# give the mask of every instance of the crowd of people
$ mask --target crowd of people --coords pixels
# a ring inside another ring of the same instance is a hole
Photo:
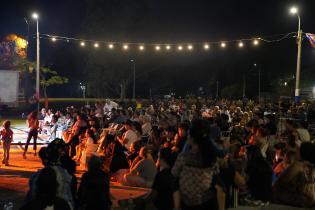
[[[312,141],[311,125],[313,113],[312,104],[296,104],[286,107],[280,104],[267,104],[263,107],[253,101],[208,100],[204,99],[189,98],[183,99],[160,100],[141,104],[118,104],[110,101],[80,108],[68,107],[64,110],[55,111],[43,109],[39,115],[33,111],[27,119],[30,130],[23,157],[26,158],[27,147],[32,136],[36,140],[37,132],[48,132],[52,141],[47,147],[42,147],[38,153],[44,167],[32,176],[29,183],[30,187],[25,204],[21,209],[44,209],[48,206],[52,206],[56,209],[110,209],[112,197],[109,190],[110,181],[133,187],[151,188],[150,195],[134,200],[136,209],[143,209],[153,203],[156,209],[181,209],[185,210],[196,209],[224,209],[237,206],[239,202],[245,205],[266,206],[271,202],[302,207],[315,207],[315,145]],[[75,174],[77,167],[87,171],[83,174],[79,187]],[[36,141],[33,142],[36,156]]]

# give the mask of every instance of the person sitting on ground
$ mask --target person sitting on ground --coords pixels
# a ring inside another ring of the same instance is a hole
[[[80,162],[82,157],[83,151],[85,150],[86,146],[86,135],[85,133],[81,133],[78,137],[79,139],[79,143],[76,147],[76,154],[72,159],[75,161]]]
[[[87,169],[87,164],[89,160],[94,153],[96,153],[98,146],[96,136],[95,138],[93,130],[88,129],[87,131],[86,129],[86,140],[85,149],[83,151],[81,161],[83,169]]]
[[[92,155],[88,162],[88,171],[83,174],[81,183],[79,187],[78,192],[79,210],[109,210],[111,207],[110,190],[109,175],[102,170],[102,164],[100,158],[94,155]]]
[[[57,189],[59,187],[59,183],[57,181],[57,175],[54,169],[50,167],[46,167],[40,171],[35,184],[36,186],[36,190],[34,199],[24,205],[19,209],[22,210],[44,210],[48,209],[61,210],[70,210],[71,208],[67,201],[62,198],[58,196]]]
[[[300,207],[309,208],[315,208],[315,155],[315,144],[308,142],[303,142],[299,150],[300,160],[296,161],[292,164],[282,173],[274,184],[274,200],[278,203]]]
[[[141,143],[139,140],[131,144],[130,149],[129,147],[129,152],[127,156],[127,159],[130,166],[131,166],[134,160],[139,156],[139,152],[141,148]]]
[[[139,187],[151,187],[153,183],[154,178],[156,174],[156,170],[155,163],[149,150],[146,146],[145,146],[140,149],[139,155],[140,159],[139,161],[134,161],[130,168],[130,169],[129,173],[125,174],[123,180],[123,184],[125,185]]]

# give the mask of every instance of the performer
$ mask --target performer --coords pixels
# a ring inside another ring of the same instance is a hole
[[[4,150],[2,163],[6,165],[7,167],[9,164],[9,155],[11,143],[13,139],[13,131],[10,129],[11,123],[9,120],[5,120],[3,124],[3,128],[0,132],[0,140],[2,140],[3,144],[3,150]]]
[[[28,137],[27,140],[24,151],[23,156],[24,159],[26,159],[26,154],[31,138],[33,137],[34,142],[33,148],[34,152],[34,156],[38,155],[37,154],[36,152],[37,146],[36,148],[37,144],[36,143],[38,135],[39,121],[37,116],[37,112],[35,111],[34,111],[30,113],[27,118],[27,122],[29,129]]]

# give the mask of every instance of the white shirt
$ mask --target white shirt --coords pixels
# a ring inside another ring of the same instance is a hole
[[[138,137],[136,133],[132,130],[129,130],[125,132],[123,136],[123,140],[127,139],[129,141],[125,142],[125,147],[129,150],[131,144],[138,140]]]
[[[310,141],[310,135],[308,130],[307,129],[299,128],[298,127],[297,131],[301,141],[304,142]]]

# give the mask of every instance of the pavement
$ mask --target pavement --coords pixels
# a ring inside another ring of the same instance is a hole
[[[29,178],[33,173],[42,168],[42,165],[38,157],[35,157],[32,152],[31,147],[26,160],[22,158],[22,149],[17,145],[13,145],[11,149],[10,165],[8,166],[0,165],[0,210],[2,210],[5,203],[12,202],[14,206],[13,210],[14,209],[18,209],[23,203],[26,193],[28,190],[28,182]],[[120,209],[118,206],[118,200],[126,200],[130,198],[134,198],[146,195],[149,191],[149,189],[122,186],[117,183],[111,183],[111,193],[115,199],[114,198],[114,202],[115,209]],[[236,210],[304,210],[301,208],[297,208],[286,206],[271,204],[270,206],[264,207],[256,207],[240,206],[237,208],[233,208]],[[84,171],[78,170],[76,175],[80,178]],[[2,148],[0,145],[0,157],[2,157]],[[152,207],[147,209],[152,209]]]

